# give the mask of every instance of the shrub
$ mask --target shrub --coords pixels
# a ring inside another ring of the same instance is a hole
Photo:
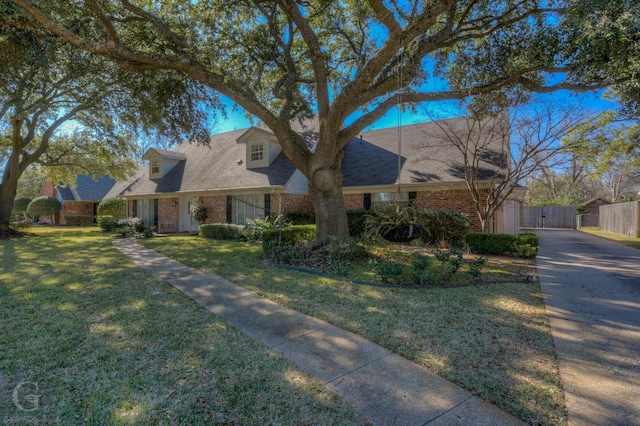
[[[73,226],[87,226],[92,224],[93,222],[93,216],[91,215],[67,215],[66,214],[65,219],[68,225]]]
[[[264,232],[262,236],[262,244],[264,253],[269,254],[286,247],[293,247],[293,246],[311,241],[315,238],[315,225],[293,225],[277,229],[271,229]]]
[[[473,253],[494,255],[511,254],[523,257],[536,257],[539,244],[539,240],[536,234],[529,233],[525,233],[517,235],[501,234],[475,233],[468,233],[465,237],[465,242]]]
[[[350,237],[341,238],[339,237],[330,237],[328,242],[324,247],[324,248],[332,260],[338,263],[348,261],[355,260],[367,257],[366,250],[360,245],[357,242],[354,238]]]
[[[424,243],[429,243],[448,247],[454,245],[460,245],[463,243],[465,234],[469,232],[469,222],[468,215],[464,213],[451,211],[426,210],[418,211],[417,219],[417,223],[423,225],[423,233],[421,239]]]
[[[537,235],[533,233],[522,233],[517,235],[516,236],[516,240],[514,244],[512,252],[517,256],[525,258],[529,258],[537,256],[539,245],[539,239]]]
[[[208,217],[208,212],[207,207],[203,205],[194,204],[190,206],[190,212],[193,217],[198,223],[200,225],[204,224],[204,223]]]
[[[139,238],[146,237],[152,237],[155,231],[155,227],[145,225],[140,218],[134,217],[130,217],[118,220],[116,229],[119,237],[124,237],[122,238],[131,237]]]
[[[252,223],[247,224],[243,229],[241,237],[247,241],[261,241],[264,232],[270,229],[275,229],[290,225],[290,222],[284,220],[283,214],[280,214],[274,217],[267,217],[263,220],[257,219]]]
[[[286,217],[287,221],[293,225],[302,225],[313,224],[314,220],[313,215],[307,212],[287,212]]]
[[[13,213],[20,214],[26,214],[27,209],[32,200],[31,198],[17,198],[14,202],[13,209]]]
[[[412,206],[404,207],[404,208],[397,204],[392,204],[385,206],[377,207],[368,211],[368,213],[365,217],[365,222],[366,234],[371,237],[378,235],[383,236],[393,229],[405,225],[418,224],[418,212],[416,208]]]
[[[98,216],[97,219],[98,226],[104,231],[107,232],[112,232],[116,230],[118,226],[118,220],[109,215],[104,215],[102,216]]]
[[[243,228],[241,225],[227,224],[204,224],[199,227],[199,235],[205,238],[219,239],[226,240],[230,240],[237,239],[242,234]]]
[[[42,197],[37,197],[30,202],[27,208],[27,212],[31,217],[42,216],[48,217],[51,219],[51,223],[54,223],[54,215],[60,211],[62,207],[60,201],[53,197],[41,196]]]
[[[110,216],[116,219],[122,219],[127,217],[127,201],[121,198],[116,197],[114,198],[108,198],[103,200],[98,206],[97,212],[99,216]]]
[[[347,210],[347,216],[349,231],[350,236],[355,237],[359,237],[365,234],[366,230],[366,219],[367,215],[371,214],[371,210],[365,209],[358,209],[354,210]]]
[[[393,261],[389,261],[382,258],[372,257],[369,262],[372,269],[377,279],[378,279],[383,283],[391,283],[397,281],[402,274],[403,270],[402,266],[398,263]]]
[[[14,230],[21,233],[26,232],[27,229],[31,227],[34,223],[32,219],[25,219],[21,217],[19,217],[19,219],[11,222],[10,227]]]

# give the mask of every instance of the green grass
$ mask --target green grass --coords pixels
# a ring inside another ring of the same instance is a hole
[[[640,238],[632,238],[626,237],[616,234],[603,231],[596,227],[584,227],[579,229],[580,231],[596,236],[618,242],[625,245],[636,249],[640,249]]]
[[[147,275],[112,246],[112,236],[97,232],[97,228],[31,228],[38,236],[0,241],[0,424],[76,424],[191,424],[366,424],[353,410],[316,380],[302,373],[288,360],[202,309],[175,289]],[[14,403],[14,394],[22,406],[33,411],[21,411]],[[26,398],[31,394],[39,396],[35,403]]]
[[[453,288],[390,288],[365,286],[301,272],[284,270],[263,265],[259,261],[261,247],[257,244],[175,236],[171,237],[140,240],[142,244],[207,273],[216,273],[281,304],[322,319],[361,335],[426,367],[505,409],[530,424],[565,424],[564,401],[547,318],[539,286],[526,281],[515,265],[492,263],[486,266],[485,278],[494,277],[493,283]]]

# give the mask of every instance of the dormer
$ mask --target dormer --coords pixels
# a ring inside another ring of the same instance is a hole
[[[277,138],[271,133],[263,129],[256,127],[251,127],[237,139],[237,143],[246,144],[245,164],[247,169],[255,168],[268,167],[282,150]]]
[[[187,158],[183,153],[152,148],[143,155],[142,159],[148,161],[149,167],[149,179],[159,179],[163,177],[181,161],[185,160]]]

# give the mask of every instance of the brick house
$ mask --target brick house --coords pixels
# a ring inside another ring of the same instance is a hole
[[[63,225],[67,224],[67,217],[84,217],[90,223],[95,223],[95,218],[97,214],[97,208],[100,202],[116,183],[114,179],[108,176],[104,176],[95,180],[92,175],[77,175],[76,184],[63,186],[54,184],[46,181],[40,194],[51,197],[56,198],[61,202],[62,206],[61,212],[55,215],[55,223]],[[40,218],[41,223],[49,223],[49,218]]]
[[[208,207],[208,223],[227,223],[244,224],[266,216],[292,212],[313,212],[306,179],[283,153],[275,136],[264,128],[252,127],[211,136],[209,146],[183,142],[171,151],[152,148],[142,157],[149,162],[129,181],[116,184],[105,197],[122,196],[128,201],[129,215],[140,217],[148,224],[158,226],[159,232],[196,232],[198,224],[189,215],[190,206],[197,203]],[[474,210],[472,198],[464,180],[464,168],[452,167],[451,159],[461,155],[454,147],[433,136],[439,127],[432,122],[393,128],[368,131],[347,143],[342,167],[344,200],[347,209],[369,208],[392,202],[415,205],[421,208],[459,211],[469,214],[472,230],[480,230],[480,223]],[[496,232],[517,232],[518,219],[510,217],[519,213],[517,204],[505,207],[494,219],[493,228]],[[489,155],[480,165],[488,179],[501,171]],[[311,126],[297,129],[311,147],[317,134]]]

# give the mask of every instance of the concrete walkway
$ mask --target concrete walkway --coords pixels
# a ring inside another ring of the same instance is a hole
[[[540,238],[540,251],[537,259],[538,271],[552,330],[566,401],[569,425],[640,425],[640,251],[577,231],[535,230]]]
[[[114,245],[147,272],[160,280],[166,281],[187,295],[204,308],[279,352],[332,389],[369,422],[374,425],[520,425],[525,424],[504,411],[418,365],[363,338],[322,321],[281,306],[216,275],[205,274],[143,247],[132,239],[116,239]]]

